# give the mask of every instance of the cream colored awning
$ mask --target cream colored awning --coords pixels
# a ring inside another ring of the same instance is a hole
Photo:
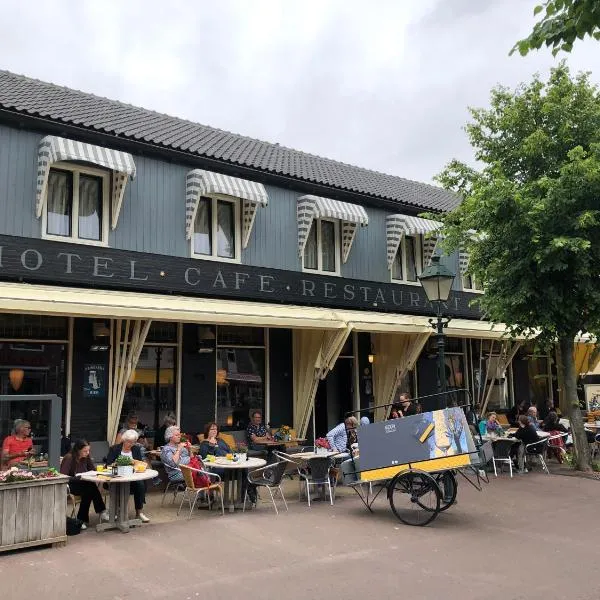
[[[488,321],[461,319],[456,318],[450,321],[449,326],[445,329],[446,335],[454,337],[464,337],[480,339],[502,339],[500,338],[512,339],[508,336],[506,324],[493,324]],[[517,339],[521,340],[526,338],[517,336]]]
[[[292,305],[282,305],[229,299],[225,300],[119,291],[87,289],[5,282],[0,282],[0,312],[23,313],[100,318],[145,319],[182,322],[310,329],[338,329],[349,328],[355,331],[388,333],[433,333],[428,316],[333,309]],[[502,325],[493,325],[488,321],[452,319],[445,331],[448,336],[488,339],[499,339],[506,336],[506,327]]]
[[[290,306],[233,300],[222,300],[128,292],[69,288],[1,282],[0,287],[0,312],[31,313],[80,317],[129,318],[184,322],[314,329],[342,329],[348,326],[334,311],[323,308]]]
[[[353,330],[366,332],[397,333],[425,333],[433,331],[428,321],[428,317],[398,314],[392,313],[382,313],[363,311],[336,310],[336,314],[345,321]]]

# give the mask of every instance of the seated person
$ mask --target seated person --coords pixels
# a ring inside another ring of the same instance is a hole
[[[511,450],[511,456],[517,458],[518,472],[522,473],[526,472],[524,463],[525,459],[525,447],[530,444],[541,441],[535,428],[531,423],[527,415],[521,415],[519,418],[519,426],[516,432],[511,436],[522,442],[517,446],[516,444]]]
[[[411,416],[419,413],[420,411],[418,407],[413,403],[408,392],[402,392],[399,397],[399,401],[403,415],[404,416]]]
[[[182,472],[178,469],[179,465],[186,465],[190,462],[191,458],[187,442],[181,442],[181,432],[178,426],[171,426],[166,429],[165,436],[165,444],[161,451],[161,460],[165,468],[169,481],[176,482],[184,482],[184,478]]]
[[[72,448],[64,457],[60,465],[60,472],[70,477],[69,485],[69,489],[72,494],[80,497],[80,501],[77,518],[83,522],[82,529],[86,529],[89,522],[89,512],[90,506],[93,502],[95,512],[99,515],[101,521],[109,521],[109,516],[105,504],[97,484],[90,481],[84,481],[76,477],[77,474],[84,473],[90,471],[95,471],[95,467],[90,457],[90,448],[89,444],[86,440],[80,439],[75,441]]]
[[[247,428],[247,436],[249,449],[257,451],[264,450],[265,446],[260,444],[261,442],[273,440],[273,437],[268,429],[262,422],[262,415],[260,411],[254,411],[251,416],[251,422]]]
[[[221,456],[225,456],[232,451],[226,442],[219,437],[219,428],[216,422],[211,422],[205,427],[204,438],[200,445],[199,453],[203,459],[208,455]]]
[[[394,419],[401,418],[404,416],[402,411],[401,404],[398,402],[393,402],[392,406],[390,411],[389,420]]]
[[[125,422],[121,427],[116,437],[115,444],[121,444],[121,437],[124,432],[128,430],[134,430],[138,433],[138,437],[141,437],[145,433],[146,426],[139,422],[137,414],[133,413],[129,413]],[[145,434],[143,439],[144,443],[145,448]]]
[[[538,415],[537,408],[534,406],[530,406],[528,410],[527,411],[527,416],[531,425],[537,430],[541,429],[538,420]]]
[[[558,415],[555,411],[551,411],[544,420],[541,426],[541,430],[549,432],[568,433],[568,431],[566,427],[560,423],[560,419]]]
[[[34,455],[33,444],[31,437],[31,426],[29,422],[21,419],[14,420],[13,430],[13,434],[6,437],[2,444],[2,451],[0,463],[9,467],[26,460]]]
[[[358,425],[357,417],[351,416],[346,418],[344,422],[339,424],[327,433],[326,437],[332,450],[341,453],[350,453],[350,448],[352,443],[356,443],[355,437],[356,435],[356,428]]]
[[[506,415],[508,420],[511,427],[518,427],[518,419],[520,415],[526,414],[529,407],[529,403],[525,401],[522,401],[510,408]]]
[[[121,434],[121,443],[115,445],[110,448],[106,460],[108,464],[113,464],[119,456],[126,456],[134,460],[143,461],[141,447],[137,444],[138,438],[138,434],[136,430],[131,429],[126,431]],[[133,494],[136,513],[136,517],[144,523],[151,521],[142,511],[145,501],[145,481],[132,481],[130,484],[130,493]]]
[[[176,425],[176,419],[173,414],[169,414],[163,419],[163,423],[159,428],[156,434],[154,441],[154,445],[157,450],[165,443],[165,434],[168,427]]]
[[[504,432],[502,427],[498,421],[497,414],[494,412],[489,412],[486,424],[486,429],[487,433],[494,433],[500,435],[502,435]]]
[[[471,406],[467,409],[466,413],[466,417],[468,425],[470,430],[473,435],[479,435],[478,425],[480,418],[480,406],[478,405],[476,406]]]

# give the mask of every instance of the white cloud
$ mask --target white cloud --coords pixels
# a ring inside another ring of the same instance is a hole
[[[473,0],[380,0],[375,4],[356,0],[222,0],[218,2],[174,0],[168,4],[154,0],[56,0],[36,3],[35,11],[19,0],[4,0],[0,32],[0,67],[225,129],[386,172],[427,181],[453,156],[469,160],[472,154],[461,128],[468,118],[467,105],[485,106],[492,86],[500,82],[512,86],[557,63],[547,50],[526,57],[507,57],[512,44],[531,30],[534,0],[477,1]],[[597,61],[600,44],[590,41],[578,44],[569,60],[574,70],[591,69]]]

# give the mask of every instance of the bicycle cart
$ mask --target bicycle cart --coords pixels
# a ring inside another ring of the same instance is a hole
[[[372,507],[376,499],[385,492],[392,512],[402,522],[408,525],[423,526],[435,520],[439,513],[448,509],[455,503],[458,490],[457,474],[462,477],[481,492],[481,483],[488,480],[483,467],[493,458],[491,444],[475,443],[463,408],[469,404],[424,412],[410,416],[362,425],[357,430],[359,457],[346,460],[341,466],[344,482],[356,492],[368,510],[373,512]]]

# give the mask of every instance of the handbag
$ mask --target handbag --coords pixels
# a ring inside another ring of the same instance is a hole
[[[210,486],[210,479],[207,474],[194,472],[193,470],[192,474],[194,485],[198,488],[206,488]],[[195,469],[204,470],[204,466],[201,460],[196,456],[191,457],[189,462],[189,466]]]
[[[82,526],[83,522],[79,519],[71,517],[66,517],[66,536],[72,536],[80,534],[82,530]]]

